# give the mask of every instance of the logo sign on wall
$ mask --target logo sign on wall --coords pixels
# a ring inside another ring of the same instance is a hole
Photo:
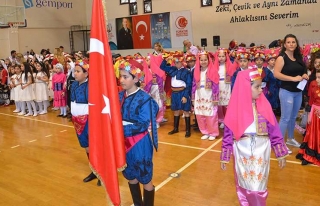
[[[26,9],[34,7],[41,8],[47,8],[64,9],[72,9],[73,7],[73,2],[60,1],[50,0],[22,0]]]
[[[33,3],[32,0],[23,0],[24,5],[25,9],[27,9],[33,7]]]
[[[183,41],[188,38],[191,42],[193,40],[192,31],[192,27],[191,23],[192,21],[191,16],[191,12],[189,11],[181,11],[179,12],[172,12],[170,18],[171,18],[170,22],[171,22],[172,33],[171,31],[172,39],[172,47],[175,48],[179,48],[183,45]]]

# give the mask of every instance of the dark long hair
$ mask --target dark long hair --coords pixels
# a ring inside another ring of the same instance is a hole
[[[28,73],[32,74],[31,75],[32,83],[34,83],[34,80],[32,71],[29,63],[25,62],[23,62],[24,68],[25,78],[25,82],[28,82]]]
[[[285,45],[287,38],[294,38],[297,44],[297,46],[294,51],[293,55],[295,59],[296,59],[299,64],[300,64],[305,68],[306,66],[304,62],[303,63],[303,58],[301,52],[299,42],[296,36],[292,34],[287,34],[284,38],[281,50],[281,52],[279,53],[284,54],[286,50],[286,49],[284,45]]]

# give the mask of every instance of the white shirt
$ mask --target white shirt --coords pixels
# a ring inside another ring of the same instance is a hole
[[[224,79],[225,77],[225,64],[223,64],[219,66],[219,70],[218,73],[220,77],[220,79]]]
[[[186,83],[185,82],[181,80],[177,80],[175,75],[173,78],[172,76],[171,83],[172,87],[186,87]]]

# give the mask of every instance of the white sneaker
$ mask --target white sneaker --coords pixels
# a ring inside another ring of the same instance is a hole
[[[23,112],[18,113],[19,116],[22,116],[26,114]]]
[[[209,138],[209,136],[207,135],[203,135],[201,138],[201,140],[205,140]]]
[[[209,141],[212,141],[216,139],[216,137],[214,136],[209,136]]]
[[[43,111],[38,114],[40,115],[47,114],[47,112],[45,111]]]
[[[162,122],[166,122],[169,121],[165,118],[163,118],[161,122],[164,123]]]
[[[157,123],[156,124],[157,129],[161,126],[159,125],[161,124]]]
[[[288,154],[292,154],[292,152],[287,146]]]
[[[220,126],[221,129],[223,129],[225,125],[223,124],[225,123],[221,123]]]
[[[39,114],[36,113],[34,113],[33,116],[35,117]]]
[[[293,138],[294,139],[289,139],[288,137],[286,144],[289,145],[296,147],[300,148],[298,147],[300,147],[300,143],[299,143]]]
[[[32,116],[34,114],[28,113],[23,116]]]
[[[184,112],[182,115],[182,118],[185,118]]]
[[[16,110],[13,111],[13,113],[20,113],[21,111],[16,109]]]

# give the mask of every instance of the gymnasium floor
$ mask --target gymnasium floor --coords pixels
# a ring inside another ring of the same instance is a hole
[[[66,119],[56,117],[60,112],[51,111],[46,115],[35,117],[22,117],[12,113],[14,107],[0,107],[0,205],[8,206],[93,206],[107,205],[104,188],[96,186],[97,180],[84,184],[81,180],[90,173],[88,162],[85,152],[79,145],[72,123]],[[234,183],[232,163],[228,165],[227,171],[221,171],[219,161],[221,146],[221,137],[213,141],[200,140],[201,134],[193,131],[191,138],[184,138],[184,120],[180,118],[180,133],[170,136],[166,134],[172,129],[173,121],[171,112],[167,110],[166,117],[170,120],[160,126],[159,133],[159,150],[154,157],[154,183],[156,187],[155,206],[228,206],[239,205],[237,200]],[[278,169],[278,164],[272,155],[268,188],[269,189],[268,206],[318,206],[320,201],[320,168],[315,166],[301,166],[299,161],[295,159],[298,149],[291,147],[293,154],[288,157],[286,167],[282,170]],[[127,182],[119,172],[120,186],[122,205],[129,206],[132,202]],[[170,177],[170,173],[179,173],[178,177],[174,178]],[[297,140],[301,141],[301,135],[296,134]]]

